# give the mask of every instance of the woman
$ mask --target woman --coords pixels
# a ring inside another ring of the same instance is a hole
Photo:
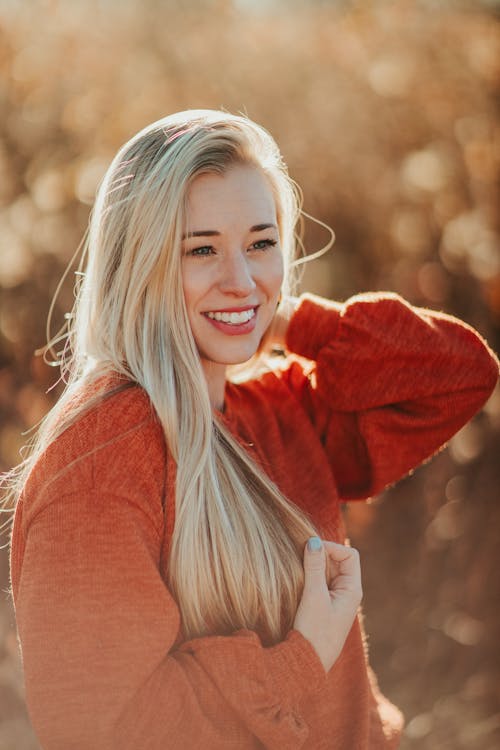
[[[33,724],[46,750],[77,748],[204,748],[329,748],[353,750],[396,747],[401,729],[401,714],[381,696],[369,667],[357,611],[361,596],[358,556],[345,542],[339,502],[374,495],[431,455],[483,405],[498,377],[498,363],[474,330],[448,316],[413,308],[395,295],[361,295],[342,305],[308,295],[291,298],[289,283],[299,202],[275,144],[265,131],[245,118],[214,111],[188,111],[164,119],[143,130],[118,152],[99,191],[89,231],[87,267],[71,321],[71,357],[67,390],[46,421],[23,477],[12,539],[12,584],[25,671],[27,700]],[[288,355],[234,383],[228,379],[228,367],[248,362],[271,346],[285,346]]]

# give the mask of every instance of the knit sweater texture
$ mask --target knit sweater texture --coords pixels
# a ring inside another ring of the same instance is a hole
[[[326,673],[310,642],[294,629],[277,645],[265,646],[258,632],[248,631],[183,640],[178,606],[166,584],[169,545],[175,520],[175,465],[146,392],[136,384],[111,379],[99,385],[107,395],[53,441],[34,466],[16,508],[11,557],[12,584],[30,715],[44,750],[300,750],[387,750],[398,746],[402,725],[402,714],[380,694],[369,664],[360,619],[355,621],[338,661]],[[340,503],[374,496],[436,452],[482,406],[498,380],[498,361],[473,329],[447,315],[414,308],[393,293],[355,296],[342,305],[304,294],[286,332],[289,354],[281,366],[244,383],[226,385],[224,414],[219,416],[286,496],[311,515],[323,538],[343,542],[345,537]]]

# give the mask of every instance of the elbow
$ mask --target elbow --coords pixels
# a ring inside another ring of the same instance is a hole
[[[486,389],[488,397],[489,397],[495,388],[498,382],[500,373],[500,363],[495,354],[491,351],[491,355],[489,358],[489,367],[487,371],[486,378]]]
[[[494,389],[498,381],[500,372],[500,363],[498,358],[494,351],[489,346],[485,340],[480,339],[482,350],[478,357],[477,364],[477,371],[482,374],[482,383],[484,387],[484,390],[489,396]]]
[[[487,350],[482,367],[478,366],[478,375],[480,372],[480,377],[478,377],[477,392],[477,407],[476,411],[482,408],[494,391],[498,383],[500,371],[500,364],[495,354],[491,350]]]

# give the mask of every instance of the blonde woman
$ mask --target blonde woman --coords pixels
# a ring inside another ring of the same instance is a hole
[[[396,295],[366,294],[340,304],[309,295],[291,298],[289,282],[300,205],[273,138],[249,119],[214,111],[189,111],[167,117],[144,129],[121,148],[105,176],[94,207],[87,243],[87,264],[70,323],[66,392],[46,420],[21,474],[12,541],[12,585],[25,673],[27,702],[34,727],[45,750],[250,748],[364,750],[397,747],[402,721],[399,711],[381,696],[369,667],[357,612],[361,597],[359,561],[345,541],[339,502],[372,496],[430,456],[483,405],[498,378],[498,363],[475,331],[449,316],[413,308]],[[231,382],[231,366],[253,362],[271,345],[284,347],[287,357],[268,359]]]

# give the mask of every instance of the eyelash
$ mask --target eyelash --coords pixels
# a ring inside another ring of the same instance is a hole
[[[264,240],[259,240],[254,243],[252,243],[253,245],[264,244],[264,247],[259,248],[255,248],[255,249],[260,250],[264,250],[268,248],[268,247],[272,247],[276,246],[277,242],[276,240],[270,239],[262,239]]]
[[[186,255],[190,256],[194,256],[203,257],[207,256],[212,253],[205,253],[199,252],[203,250],[208,250],[212,251],[213,248],[210,246],[199,246],[201,247],[194,248],[191,250],[187,251]]]
[[[213,253],[213,247],[208,245],[197,247],[190,250],[185,253],[189,256],[198,257],[207,257]],[[269,248],[277,245],[277,241],[272,239],[265,239],[261,240],[256,240],[250,247],[250,248],[261,251],[264,251]],[[263,245],[263,247],[255,247],[255,245]],[[199,252],[204,250],[208,250],[211,252]]]

